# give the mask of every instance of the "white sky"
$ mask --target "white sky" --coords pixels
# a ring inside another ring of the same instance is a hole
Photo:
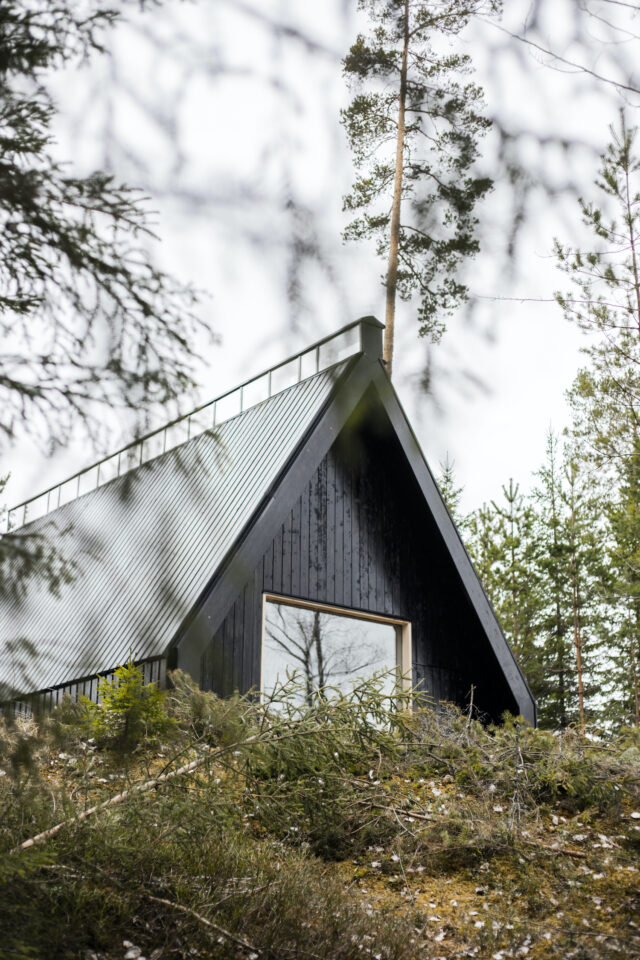
[[[372,313],[384,320],[384,292],[379,281],[382,265],[367,248],[341,245],[341,200],[354,174],[337,111],[347,101],[339,60],[355,37],[356,19],[341,0],[327,0],[321,5],[282,0],[261,0],[253,9],[282,13],[335,55],[320,55],[291,40],[276,38],[256,19],[233,10],[231,2],[202,0],[193,4],[168,3],[164,10],[150,10],[113,36],[114,63],[105,60],[55,79],[60,106],[59,153],[85,171],[110,162],[116,174],[151,193],[161,243],[155,254],[164,267],[208,292],[201,311],[223,340],[219,347],[202,346],[199,400],[204,401],[356,317]],[[576,201],[563,195],[552,200],[539,190],[521,234],[513,273],[499,254],[505,242],[509,197],[500,181],[483,209],[483,249],[470,274],[473,293],[514,299],[505,301],[481,300],[472,322],[462,315],[450,323],[442,343],[430,351],[433,392],[427,395],[419,385],[428,346],[417,338],[411,305],[400,305],[394,382],[434,471],[447,453],[455,462],[467,510],[498,495],[510,475],[528,487],[531,473],[541,464],[548,425],[561,429],[568,417],[563,397],[579,365],[580,337],[553,303],[521,303],[519,297],[548,298],[562,283],[550,257],[554,237],[581,238]],[[504,39],[494,28],[479,26],[464,36],[490,109],[515,128],[584,139],[597,151],[604,146],[619,100],[576,74],[549,71],[540,55],[521,47],[522,64],[513,53],[498,59],[485,42]],[[312,267],[304,272],[304,308],[292,310],[286,298],[286,265],[282,242],[290,226],[278,204],[286,185],[296,198],[310,207],[329,270]],[[21,443],[6,463],[13,473],[5,499],[13,504],[88,464],[95,456],[85,443],[69,447],[50,460],[33,447]],[[569,156],[553,145],[542,151],[532,137],[520,143],[535,180],[541,169],[560,186],[573,177],[587,193],[595,171],[595,153],[586,148]],[[569,0],[545,4],[556,18],[547,25],[555,47],[569,58],[585,54],[570,43]],[[519,27],[530,8],[526,0],[510,0],[508,26]],[[611,65],[594,42],[592,64],[610,75]],[[167,46],[160,52],[140,32],[149,29]],[[496,140],[486,139],[487,165],[495,158]],[[114,447],[130,439],[114,432]]]

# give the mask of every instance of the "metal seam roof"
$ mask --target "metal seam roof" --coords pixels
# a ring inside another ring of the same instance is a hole
[[[71,502],[21,529],[20,533],[39,532],[49,541],[57,541],[65,556],[76,561],[80,572],[73,584],[62,587],[60,597],[53,596],[44,583],[31,583],[23,602],[0,601],[0,682],[25,692],[44,689],[113,668],[133,654],[136,660],[161,655],[209,582],[331,394],[334,383],[347,366],[348,360],[298,383],[217,427],[216,434],[206,433]],[[37,648],[33,658],[14,649],[24,637]]]

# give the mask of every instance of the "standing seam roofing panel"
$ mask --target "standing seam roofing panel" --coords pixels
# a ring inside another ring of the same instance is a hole
[[[79,563],[79,577],[56,598],[41,584],[31,586],[23,604],[0,603],[0,681],[11,682],[12,662],[18,662],[8,647],[22,636],[35,643],[39,657],[28,665],[30,690],[42,689],[113,668],[132,654],[137,660],[162,654],[286,463],[330,395],[335,380],[348,364],[343,363],[297,384],[218,426],[215,436],[203,434],[164,455],[83,496],[22,529],[39,533],[51,541],[57,529],[62,552]],[[64,537],[58,532],[71,527]]]
[[[226,446],[228,455],[218,477],[218,490],[203,489],[200,483],[200,469],[208,470],[218,456],[217,444],[209,437],[198,437],[191,446],[182,448],[177,468],[182,489],[178,491],[191,501],[188,506],[198,508],[185,512],[183,503],[179,524],[174,522],[176,511],[174,504],[170,503],[167,527],[163,534],[162,554],[171,558],[172,568],[167,590],[157,598],[156,621],[152,626],[147,620],[146,636],[139,637],[139,645],[146,640],[152,644],[151,649],[142,655],[152,655],[159,648],[164,649],[193,602],[187,577],[191,568],[199,575],[197,594],[203,589],[202,577],[207,583],[221,559],[221,545],[227,549],[237,533],[229,508],[238,503],[240,520],[244,525],[253,506],[251,480],[253,471],[264,463],[268,477],[279,464],[278,456],[291,440],[284,429],[290,421],[294,429],[292,435],[297,439],[301,420],[306,421],[306,414],[313,405],[308,404],[304,393],[300,393],[301,406],[288,411],[292,398],[280,395],[259,408],[253,408],[221,428],[220,439]],[[273,445],[274,457],[270,463],[264,459],[264,446],[256,444],[256,438],[264,439],[266,433],[271,434],[275,426],[278,443]],[[176,583],[180,583],[180,594],[188,599],[176,606],[166,594]],[[310,384],[313,400],[319,384]],[[149,499],[154,492],[149,484],[145,492]],[[212,535],[207,539],[204,534],[208,527]],[[170,634],[162,633],[168,622]],[[134,612],[137,606],[135,601],[130,604]],[[194,531],[198,534],[195,539],[190,539]],[[290,420],[282,419],[289,412]],[[192,483],[193,470],[197,481]]]

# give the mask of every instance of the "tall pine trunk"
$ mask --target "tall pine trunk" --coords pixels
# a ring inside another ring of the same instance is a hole
[[[640,729],[640,700],[639,691],[638,668],[638,659],[635,638],[632,638],[631,651],[633,678],[633,687],[635,718],[635,727]]]
[[[629,235],[629,246],[633,276],[633,286],[635,294],[636,310],[636,326],[638,335],[640,336],[640,281],[638,265],[638,257],[636,245],[636,237],[633,229],[635,216],[632,204],[632,191],[629,175],[632,161],[629,152],[629,145],[627,141],[627,133],[623,116],[622,125],[622,130],[625,141],[625,178],[626,192],[625,196],[626,204],[626,218]]]
[[[556,650],[556,667],[558,686],[558,697],[560,705],[560,726],[563,730],[567,725],[567,713],[563,625],[561,573],[559,567],[560,548],[558,540],[559,510],[557,497],[558,493],[556,474],[555,448],[553,435],[550,429],[548,442],[549,446],[550,492],[553,556],[556,564],[552,575],[553,589],[555,597],[554,609],[555,613],[555,622],[554,627]]]
[[[582,656],[582,630],[579,588],[579,574],[576,553],[577,549],[575,533],[575,507],[572,501],[571,506],[571,566],[572,588],[572,604],[574,643],[576,654],[576,664],[579,708],[580,726],[580,732],[584,735],[585,729],[584,694]],[[572,489],[571,494],[573,502],[574,493]]]
[[[389,255],[386,282],[386,294],[385,329],[383,351],[383,357],[389,377],[392,373],[395,327],[395,311],[399,254],[400,219],[403,179],[405,128],[405,113],[407,86],[407,74],[409,35],[409,0],[405,0],[403,17],[404,23],[403,49],[400,82],[397,130],[397,139],[393,197],[391,215]]]

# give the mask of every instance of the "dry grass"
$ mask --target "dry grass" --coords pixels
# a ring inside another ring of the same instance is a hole
[[[570,733],[560,738],[509,722],[497,729],[486,728],[451,708],[400,716],[385,712],[375,685],[363,689],[360,704],[320,702],[308,711],[267,717],[251,699],[219,701],[181,680],[169,706],[178,730],[168,743],[146,739],[127,753],[91,739],[77,711],[0,732],[0,932],[6,957],[93,960],[184,958],[394,958],[579,958],[640,957],[640,767],[635,761],[636,733],[602,743]],[[78,821],[78,813],[123,791],[194,762],[195,768]],[[9,853],[19,842],[64,820],[67,824],[56,835],[24,852]]]

